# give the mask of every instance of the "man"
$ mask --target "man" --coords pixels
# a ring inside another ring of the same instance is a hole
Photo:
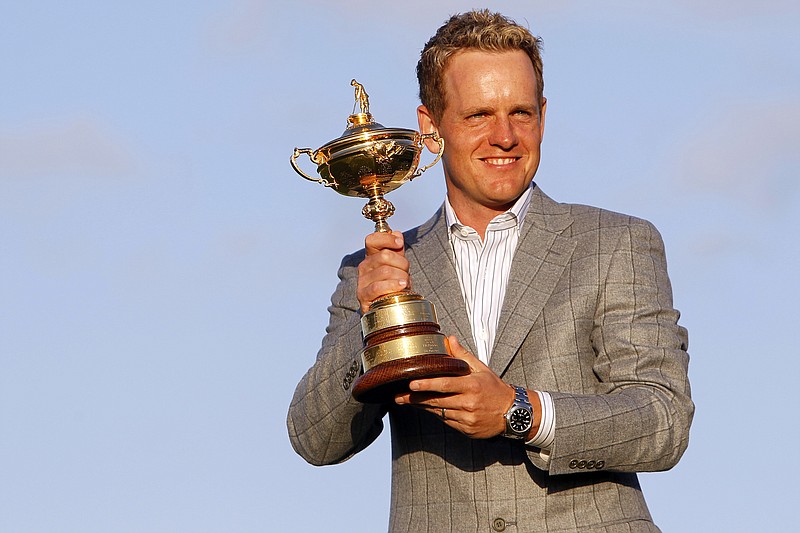
[[[288,414],[290,440],[298,453],[314,465],[342,462],[369,445],[383,429],[382,418],[388,411],[392,434],[392,490],[390,531],[656,532],[635,473],[672,468],[686,448],[693,411],[687,376],[686,331],[677,323],[660,235],[649,222],[591,207],[555,203],[532,182],[538,166],[546,111],[538,39],[500,14],[478,11],[452,17],[424,47],[417,69],[422,103],[417,112],[422,133],[436,131],[445,139],[444,172],[448,195],[442,208],[426,224],[404,233],[368,235],[365,249],[344,259],[330,310],[330,322],[316,362],[299,383]],[[466,361],[473,371],[467,376],[415,380],[391,405],[360,404],[351,399],[348,387],[361,342],[359,318],[375,298],[413,285],[435,305],[443,331],[449,334],[454,355]]]

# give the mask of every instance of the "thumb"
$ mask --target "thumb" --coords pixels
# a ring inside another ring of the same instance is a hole
[[[485,369],[486,367],[480,360],[461,345],[455,336],[448,336],[447,338],[450,350],[452,356],[463,360],[467,362],[473,372],[476,371]]]

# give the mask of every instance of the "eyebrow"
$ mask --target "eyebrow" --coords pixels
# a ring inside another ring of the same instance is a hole
[[[461,114],[464,116],[468,116],[476,114],[490,114],[494,112],[493,108],[489,106],[474,106],[476,107],[471,107],[464,110]]]
[[[477,114],[492,114],[497,110],[492,106],[476,106],[474,107],[467,108],[460,113],[461,116],[466,117]],[[528,104],[516,104],[510,108],[512,113],[518,111],[527,111],[535,114],[541,112],[541,107],[535,103]]]

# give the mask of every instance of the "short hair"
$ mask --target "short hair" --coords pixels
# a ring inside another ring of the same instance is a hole
[[[440,27],[423,48],[416,68],[419,85],[419,98],[436,120],[440,119],[445,108],[446,98],[444,87],[444,73],[450,59],[458,52],[469,49],[493,52],[499,52],[520,50],[525,52],[531,60],[536,75],[538,105],[543,105],[543,83],[541,52],[542,40],[514,21],[498,13],[483,9],[454,15]]]

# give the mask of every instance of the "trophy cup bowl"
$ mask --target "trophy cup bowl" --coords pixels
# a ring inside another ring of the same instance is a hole
[[[350,114],[344,134],[315,150],[308,148],[295,148],[290,160],[292,168],[304,178],[331,188],[342,195],[369,199],[361,213],[375,223],[375,232],[392,232],[386,219],[394,213],[394,206],[383,196],[419,176],[440,160],[444,150],[444,141],[435,134],[421,134],[413,130],[398,128],[387,128],[374,121],[369,111],[368,95],[361,84],[352,79],[351,84],[355,89],[356,104],[360,105],[360,112]],[[368,311],[361,318],[363,348],[360,353],[363,373],[354,381],[352,395],[356,400],[368,403],[382,403],[391,400],[395,394],[406,390],[409,380],[427,377],[468,375],[470,370],[466,362],[451,356],[446,337],[441,333],[433,304],[410,289],[386,295],[372,302]],[[419,164],[423,143],[428,139],[438,142],[439,150],[433,162],[421,168]],[[307,174],[299,167],[297,160],[303,153],[317,166],[318,179]]]

